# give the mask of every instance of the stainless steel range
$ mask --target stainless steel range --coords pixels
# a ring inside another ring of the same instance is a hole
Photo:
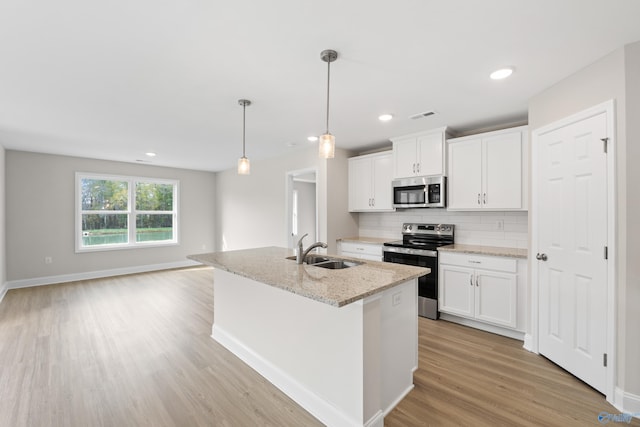
[[[432,273],[418,278],[418,312],[420,316],[438,320],[439,315],[437,302],[438,298],[438,247],[454,243],[454,224],[434,224],[404,223],[402,230],[403,240],[384,243],[383,251],[384,261],[430,268]]]

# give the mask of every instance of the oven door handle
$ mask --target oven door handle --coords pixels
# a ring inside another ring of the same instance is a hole
[[[438,254],[437,251],[432,250],[420,249],[407,248],[399,247],[391,247],[385,246],[383,248],[383,252],[390,252],[392,253],[403,254],[421,256],[432,257],[437,258]]]

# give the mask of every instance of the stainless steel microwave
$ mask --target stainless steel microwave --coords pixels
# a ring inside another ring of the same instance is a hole
[[[436,175],[438,176],[429,176],[397,179],[392,182],[393,194],[393,204],[395,208],[439,208],[446,207],[446,176]]]

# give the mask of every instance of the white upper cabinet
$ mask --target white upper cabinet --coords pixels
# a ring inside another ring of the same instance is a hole
[[[349,212],[374,211],[393,211],[392,200],[392,189],[391,184],[393,177],[393,164],[391,151],[355,157],[348,159],[349,207]]]
[[[448,210],[527,210],[527,178],[528,126],[514,128],[448,140]]]
[[[391,138],[393,145],[394,173],[394,178],[404,178],[417,176],[440,175],[446,175],[445,147],[446,133],[446,128],[439,129],[393,138]]]

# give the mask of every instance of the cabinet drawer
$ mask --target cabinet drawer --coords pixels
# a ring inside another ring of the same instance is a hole
[[[447,252],[439,252],[439,262],[442,264],[454,265],[467,267],[507,272],[513,273],[517,273],[517,259],[513,258],[468,254],[459,254]]]
[[[349,254],[366,255],[381,258],[382,256],[382,245],[376,244],[372,244],[349,242],[341,242],[340,245],[342,254]]]

